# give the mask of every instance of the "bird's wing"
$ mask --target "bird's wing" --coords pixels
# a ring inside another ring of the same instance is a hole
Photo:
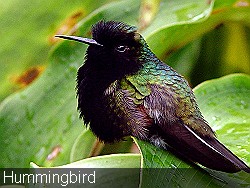
[[[250,169],[236,156],[217,140],[212,130],[207,123],[202,117],[196,117],[191,115],[191,111],[195,110],[190,107],[187,100],[184,102],[180,100],[174,91],[167,91],[172,88],[163,88],[156,84],[151,86],[151,94],[145,97],[143,104],[150,117],[154,119],[154,123],[158,126],[158,131],[157,133],[167,145],[174,149],[178,153],[184,157],[194,162],[197,162],[204,166],[214,169],[229,172],[235,172],[241,169],[249,172]],[[188,110],[187,115],[184,113]]]
[[[214,137],[215,136],[212,130],[205,120],[204,120],[196,103],[194,94],[188,84],[183,77],[170,68],[165,65],[159,64],[159,67],[155,67],[155,64],[150,64],[151,69],[149,68],[141,70],[139,74],[127,77],[128,82],[132,85],[138,94],[144,97],[143,100],[144,106],[148,111],[149,115],[159,124],[165,125],[175,121],[179,120],[183,121],[186,126],[193,130],[199,135],[210,137]]]
[[[196,104],[194,95],[190,88],[188,87],[187,82],[180,77],[178,85],[173,82],[166,81],[159,76],[152,79],[160,79],[158,80],[147,80],[146,84],[139,84],[141,83],[130,78],[130,82],[134,85],[137,92],[144,96],[142,104],[144,110],[153,120],[153,125],[150,129],[152,137],[148,139],[154,144],[159,146],[161,146],[163,142],[182,156],[194,162],[197,162],[209,168],[229,172],[236,172],[241,169],[250,172],[249,167],[223,145],[217,140],[212,130],[208,124],[203,118]],[[156,138],[156,140],[152,139]]]
[[[153,124],[153,119],[149,117],[142,104],[144,96],[139,93],[126,79],[122,79],[122,81],[116,81],[113,83],[105,90],[104,95],[106,103],[107,108],[105,108],[105,113],[111,121],[110,123],[114,127],[109,129],[115,130],[114,134],[120,138],[118,129],[122,130],[121,135],[126,136],[131,135],[144,140],[148,137],[149,132],[148,127]]]

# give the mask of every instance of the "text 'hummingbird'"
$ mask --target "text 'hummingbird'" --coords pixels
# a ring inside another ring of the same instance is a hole
[[[186,80],[173,69],[159,60],[149,48],[142,36],[138,33],[135,27],[127,25],[121,22],[109,21],[101,21],[93,26],[92,31],[93,39],[82,38],[73,36],[57,35],[56,37],[78,41],[89,45],[87,50],[84,64],[78,69],[77,82],[78,110],[85,123],[90,123],[90,128],[101,141],[108,142],[112,142],[120,140],[126,136],[133,136],[139,139],[147,141],[157,146],[165,149],[170,148],[185,158],[193,162],[199,163],[204,166],[213,169],[228,172],[236,172],[242,170],[250,173],[250,168],[217,140],[214,133],[202,115],[198,107],[193,93]]]

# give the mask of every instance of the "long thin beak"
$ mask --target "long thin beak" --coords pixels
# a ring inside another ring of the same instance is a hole
[[[59,35],[55,35],[55,37],[66,39],[76,41],[87,44],[92,45],[93,45],[104,46],[93,39],[85,38],[84,38],[76,36]]]

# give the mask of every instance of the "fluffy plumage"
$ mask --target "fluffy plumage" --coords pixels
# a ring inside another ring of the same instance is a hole
[[[169,147],[182,156],[190,161],[197,162],[204,166],[217,170],[228,172],[236,172],[240,170],[250,171],[249,167],[217,140],[214,133],[208,124],[204,119],[198,107],[193,93],[186,80],[173,69],[159,60],[151,51],[142,36],[136,31],[135,27],[130,26],[120,22],[111,21],[107,22],[102,21],[93,26],[92,32],[94,41],[102,45],[96,45],[95,42],[88,47],[84,64],[78,69],[77,84],[78,108],[81,117],[85,122],[90,124],[90,128],[101,141],[108,142],[113,142],[130,135],[140,139],[148,141],[157,146],[165,149]]]

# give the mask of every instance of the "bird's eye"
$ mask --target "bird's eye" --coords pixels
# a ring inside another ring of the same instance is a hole
[[[119,46],[115,49],[119,52],[124,52],[130,49],[129,48],[129,47],[121,45]]]

